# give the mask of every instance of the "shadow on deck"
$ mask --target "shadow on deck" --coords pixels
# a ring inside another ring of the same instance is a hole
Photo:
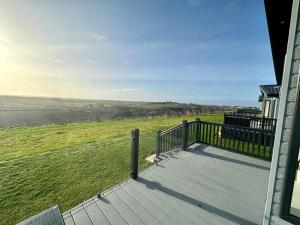
[[[190,147],[188,151],[181,151],[172,155],[166,155],[163,160],[140,175],[137,181],[129,180],[102,194],[102,199],[94,198],[72,209],[64,214],[64,221],[68,225],[127,224],[211,224],[215,225],[230,224],[240,224],[247,225],[262,224],[263,215],[267,189],[270,163],[265,161],[207,146],[198,144]]]

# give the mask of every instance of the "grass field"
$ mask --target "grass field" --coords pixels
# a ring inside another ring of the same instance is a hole
[[[195,116],[174,116],[170,117],[162,117],[137,119],[115,120],[99,122],[65,124],[61,125],[49,125],[34,127],[2,129],[0,132],[0,225],[7,225],[13,224],[56,204],[64,211],[72,207],[94,195],[99,191],[103,191],[127,178],[129,173],[130,149],[130,130],[135,127],[140,129],[141,134],[140,143],[140,169],[146,168],[149,164],[143,159],[155,151],[155,139],[156,131],[165,129],[180,123],[183,119],[194,120]],[[199,116],[202,120],[214,122],[223,122],[223,114],[207,115]]]

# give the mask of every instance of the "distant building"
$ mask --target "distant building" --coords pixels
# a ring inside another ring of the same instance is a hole
[[[263,103],[262,104],[261,106],[262,116],[263,116],[267,118],[276,119],[278,114],[279,99],[280,87],[279,85],[260,85],[260,88],[261,94],[259,97],[259,102]]]

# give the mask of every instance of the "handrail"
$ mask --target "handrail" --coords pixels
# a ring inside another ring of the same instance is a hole
[[[257,129],[261,129],[266,130],[275,131],[276,127],[277,119],[269,118],[264,117],[250,116],[235,114],[231,114],[225,113],[224,116],[224,124],[238,126],[242,126]]]
[[[182,126],[182,124],[179,124],[175,126],[167,129],[167,130],[162,131],[161,134],[163,134],[173,130]]]
[[[201,123],[205,123],[207,124],[226,127],[230,127],[238,129],[242,129],[251,131],[255,131],[260,132],[258,131],[273,133],[272,130],[267,130],[263,129],[255,128],[240,126],[225,124],[215,123],[213,122],[201,121]]]
[[[263,117],[255,116],[243,115],[236,113],[238,114],[230,113],[224,113],[224,116],[231,117],[235,117],[246,118],[260,120],[262,119],[275,121],[278,119],[273,118]]]

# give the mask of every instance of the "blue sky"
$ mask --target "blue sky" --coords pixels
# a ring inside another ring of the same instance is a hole
[[[275,83],[271,53],[264,9],[263,0],[168,0],[150,0],[64,1],[19,1],[0,1],[0,94],[11,95],[23,95],[107,99],[154,101],[171,101],[226,105],[258,105],[259,85]]]

